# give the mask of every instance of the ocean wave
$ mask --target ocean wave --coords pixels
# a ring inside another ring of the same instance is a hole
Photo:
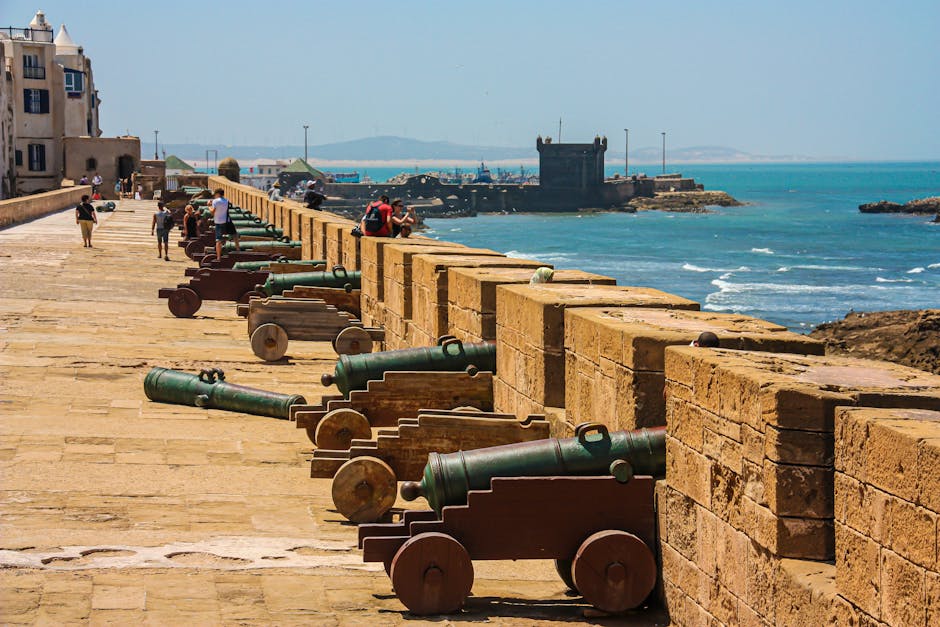
[[[451,227],[450,232],[458,232],[462,231],[462,229],[461,227],[455,227],[457,228],[452,228]]]
[[[767,254],[771,255],[775,254],[773,250],[769,248],[752,248],[750,252],[757,253]]]
[[[688,263],[683,263],[682,268],[683,270],[702,273],[707,272],[720,272],[724,273],[743,272],[747,272],[752,269],[746,266],[741,266],[736,269],[703,267]]]
[[[777,272],[786,272],[790,271],[790,267],[782,266],[777,269]]]
[[[719,294],[735,294],[759,292],[767,292],[777,294],[805,294],[809,293],[839,295],[856,295],[870,290],[872,286],[860,285],[833,286],[797,284],[763,283],[735,283],[720,279],[715,279],[710,283],[719,288]]]
[[[820,270],[858,271],[879,271],[884,270],[881,268],[869,268],[857,266],[843,266],[835,265],[831,266],[827,265],[813,265],[795,265],[791,267],[795,269]]]
[[[570,262],[577,256],[572,254],[562,253],[531,253],[515,250],[511,250],[503,254],[507,257],[512,258],[533,259],[550,263],[563,263]]]
[[[933,263],[935,264],[930,264],[926,267],[929,269],[936,269],[940,268],[940,263]]]
[[[880,277],[876,277],[875,281],[879,283],[910,283],[914,282],[914,279],[888,279],[878,276]]]
[[[925,271],[925,267],[916,267],[907,271],[907,274],[917,274],[921,273]]]

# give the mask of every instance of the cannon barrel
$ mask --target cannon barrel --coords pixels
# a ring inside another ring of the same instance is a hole
[[[236,231],[240,237],[264,237],[279,238],[284,236],[283,229],[279,229],[272,226],[268,227],[240,226],[236,225]]]
[[[257,271],[272,265],[281,263],[285,264],[304,265],[324,265],[328,262],[322,260],[273,260],[236,262],[232,268],[236,270],[242,270]]]
[[[262,292],[268,296],[278,295],[289,289],[300,286],[360,289],[361,283],[361,273],[357,271],[346,272],[340,265],[328,271],[303,272],[279,274],[271,274],[263,285],[259,286],[258,291]]]
[[[623,482],[635,475],[665,476],[666,467],[666,427],[645,428],[629,431],[609,432],[605,424],[583,423],[577,427],[575,437],[563,439],[554,438],[444,454],[430,453],[421,482],[404,482],[401,488],[402,498],[411,501],[422,495],[439,515],[444,506],[465,504],[469,490],[488,490],[493,477],[584,476],[600,476],[612,474]]]
[[[262,253],[265,248],[285,247],[294,248],[298,248],[302,246],[302,242],[298,241],[290,241],[272,240],[270,241],[262,241],[240,242],[240,249],[245,250],[257,250]],[[234,242],[226,242],[221,249],[223,253],[236,250]]]
[[[321,383],[325,386],[336,384],[342,394],[348,399],[351,390],[366,389],[369,380],[381,380],[386,371],[437,371],[456,372],[471,369],[477,371],[496,371],[496,344],[483,343],[477,344],[464,344],[455,338],[448,336],[440,339],[438,345],[431,347],[422,347],[353,355],[341,355],[337,363],[333,374],[324,374],[321,378]]]
[[[197,375],[154,366],[145,378],[144,387],[146,397],[152,401],[226,410],[284,419],[288,419],[290,415],[290,405],[306,403],[304,396],[293,394],[282,394],[234,384],[226,382],[224,372],[216,368],[203,370]]]

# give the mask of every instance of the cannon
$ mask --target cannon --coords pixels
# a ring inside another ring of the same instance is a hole
[[[344,397],[348,398],[351,390],[365,389],[369,380],[380,379],[386,371],[467,371],[473,373],[480,371],[496,372],[496,344],[481,343],[477,344],[465,344],[453,336],[441,336],[436,346],[385,351],[371,354],[353,355],[342,355],[336,365],[333,374],[326,373],[321,376],[321,382],[325,387],[335,383]]]
[[[255,355],[266,361],[277,361],[285,355],[290,340],[311,341],[330,341],[338,354],[355,354],[372,352],[373,342],[385,340],[384,330],[377,328],[366,328],[355,316],[332,305],[323,300],[286,298],[277,296],[268,298],[250,298],[248,306],[248,329],[251,347]]]
[[[666,427],[646,428],[610,433],[605,425],[597,423],[583,423],[576,428],[574,437],[563,439],[552,438],[540,441],[445,454],[431,453],[420,482],[407,482],[402,485],[401,496],[409,502],[423,496],[435,511],[440,513],[445,506],[466,503],[468,491],[488,488],[493,477],[506,477],[567,475],[571,476],[611,474],[619,479],[627,479],[635,474],[661,477],[665,475],[666,457]]]
[[[197,375],[154,366],[146,376],[144,382],[144,392],[151,401],[225,410],[284,419],[289,419],[291,405],[306,403],[304,397],[296,394],[281,394],[225,382],[225,373],[219,368],[204,369]]]
[[[445,506],[441,511],[406,511],[398,524],[362,524],[357,531],[364,562],[382,562],[400,601],[415,615],[450,614],[460,609],[473,588],[473,560],[554,559],[558,573],[567,586],[599,610],[614,614],[641,606],[656,586],[657,567],[653,549],[656,545],[656,518],[654,502],[654,477],[638,475],[630,476],[543,476],[493,477],[486,487],[469,493],[465,504]],[[535,443],[509,445],[526,448]]]
[[[298,260],[276,259],[278,260],[252,261],[236,262],[231,268],[238,270],[251,270],[255,271],[262,270],[266,270],[272,267],[277,267],[278,264],[293,265],[308,265],[315,266],[319,265],[326,266],[326,260]]]
[[[279,295],[286,290],[299,286],[325,287],[349,289],[359,289],[361,285],[361,273],[357,271],[348,272],[341,266],[334,266],[332,270],[283,274],[271,274],[263,284],[259,286],[256,290],[270,296]]]
[[[284,233],[282,229],[279,229],[270,224],[266,226],[251,226],[247,225],[243,226],[236,225],[236,230],[240,238],[241,237],[264,237],[279,238],[283,237]]]
[[[298,241],[292,241],[285,237],[277,239],[264,241],[241,242],[240,249],[245,250],[262,251],[266,249],[302,248],[302,242]],[[225,242],[222,247],[223,254],[237,250],[236,249],[234,242]]]
[[[257,283],[264,281],[270,274],[266,272],[239,271],[228,269],[199,268],[195,275],[191,277],[189,283],[180,284],[175,288],[161,288],[158,292],[158,297],[168,299],[168,307],[175,317],[190,317],[198,311],[204,300],[243,302],[247,303],[251,296],[261,296],[253,290]]]
[[[337,510],[353,523],[378,522],[392,507],[396,499],[397,481],[419,479],[429,454],[433,452],[444,453],[510,443],[537,440],[548,437],[550,428],[544,416],[532,415],[521,421],[514,415],[478,411],[472,408],[460,408],[454,411],[438,410],[421,410],[416,418],[401,418],[395,428],[380,429],[376,438],[352,440],[350,446],[344,450],[315,449],[311,464],[311,478],[332,478],[332,499]]]
[[[368,381],[365,389],[352,390],[345,399],[341,394],[322,397],[320,405],[297,405],[291,409],[291,418],[298,428],[305,429],[309,439],[319,448],[336,450],[349,448],[352,440],[370,437],[372,427],[394,427],[402,418],[416,418],[423,408],[447,410],[463,407],[470,407],[487,412],[493,410],[493,374],[483,371],[470,374],[464,371],[446,372],[425,371],[421,372],[387,371],[380,378]]]
[[[233,251],[224,255],[219,260],[214,253],[209,254],[202,253],[198,254],[200,267],[217,268],[234,268],[235,264],[243,262],[260,262],[266,265],[278,261],[285,261],[284,256],[276,252],[264,251],[265,252],[245,251]],[[252,268],[238,268],[243,270]]]

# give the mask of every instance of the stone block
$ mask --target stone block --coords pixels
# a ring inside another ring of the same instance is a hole
[[[352,233],[354,227],[350,227],[342,231],[342,265],[349,270],[359,270],[361,266],[360,255],[360,243],[361,237],[354,236]]]
[[[460,244],[435,240],[425,237],[415,236],[407,239],[375,237],[360,237],[360,270],[362,271],[363,289],[364,294],[368,293],[379,302],[384,302],[384,246],[393,243],[400,246],[411,245],[423,246],[430,245],[445,246],[463,248]]]
[[[352,231],[354,225],[350,223],[331,222],[326,224],[326,253],[325,257],[328,267],[332,267],[336,265],[344,265],[344,246],[346,242],[345,234]]]
[[[881,580],[881,553],[879,545],[874,541],[842,524],[837,522],[835,526],[836,540],[836,586],[839,593],[851,603],[876,619],[881,618],[882,585]]]
[[[827,625],[837,593],[835,582],[835,568],[833,564],[802,560],[783,559],[779,561],[777,583],[777,595],[778,599],[775,618],[779,625]]]
[[[926,612],[925,570],[899,556],[890,550],[881,550],[881,620],[890,625],[923,625]]]
[[[302,243],[302,257],[305,259],[318,259],[314,255],[314,239],[313,216],[312,212],[302,214],[300,221],[300,240]]]

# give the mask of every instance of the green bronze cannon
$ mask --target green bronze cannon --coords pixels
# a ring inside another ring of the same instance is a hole
[[[465,504],[469,490],[490,490],[491,480],[496,477],[594,476],[612,475],[623,482],[635,475],[664,476],[666,467],[666,427],[609,432],[606,426],[598,423],[583,423],[575,429],[575,437],[563,439],[548,439],[445,454],[431,453],[420,482],[404,482],[401,488],[401,496],[410,502],[422,495],[439,515],[445,506]]]
[[[288,419],[290,415],[290,405],[306,403],[304,397],[299,395],[281,394],[229,383],[225,381],[225,373],[218,368],[204,369],[197,375],[154,366],[145,378],[144,387],[146,397],[152,401],[200,407],[208,409],[212,408],[284,419]]]
[[[256,237],[264,237],[281,238],[284,234],[282,229],[279,229],[269,224],[265,227],[244,226],[238,226],[236,223],[236,230],[240,238],[249,236]]]
[[[326,260],[280,260],[250,261],[236,262],[231,269],[242,270],[257,271],[270,266],[280,264],[303,265],[326,265]]]
[[[292,273],[272,273],[264,283],[255,289],[269,296],[280,295],[285,291],[300,286],[338,288],[347,290],[360,289],[361,283],[361,273],[357,271],[348,272],[341,266],[335,266],[331,271],[300,272]]]
[[[483,343],[477,344],[465,344],[452,336],[443,336],[438,341],[437,346],[405,349],[353,355],[341,355],[335,367],[334,374],[323,374],[320,381],[325,387],[335,383],[344,397],[348,399],[351,390],[366,390],[369,380],[381,380],[386,371],[443,371],[452,372],[467,371],[473,373],[480,371],[496,372],[496,344]]]
[[[291,241],[286,236],[269,241],[262,241],[240,242],[240,249],[245,250],[255,250],[263,253],[265,248],[302,248],[302,242],[298,241]],[[234,242],[225,242],[222,247],[222,252],[225,253],[237,250]]]

